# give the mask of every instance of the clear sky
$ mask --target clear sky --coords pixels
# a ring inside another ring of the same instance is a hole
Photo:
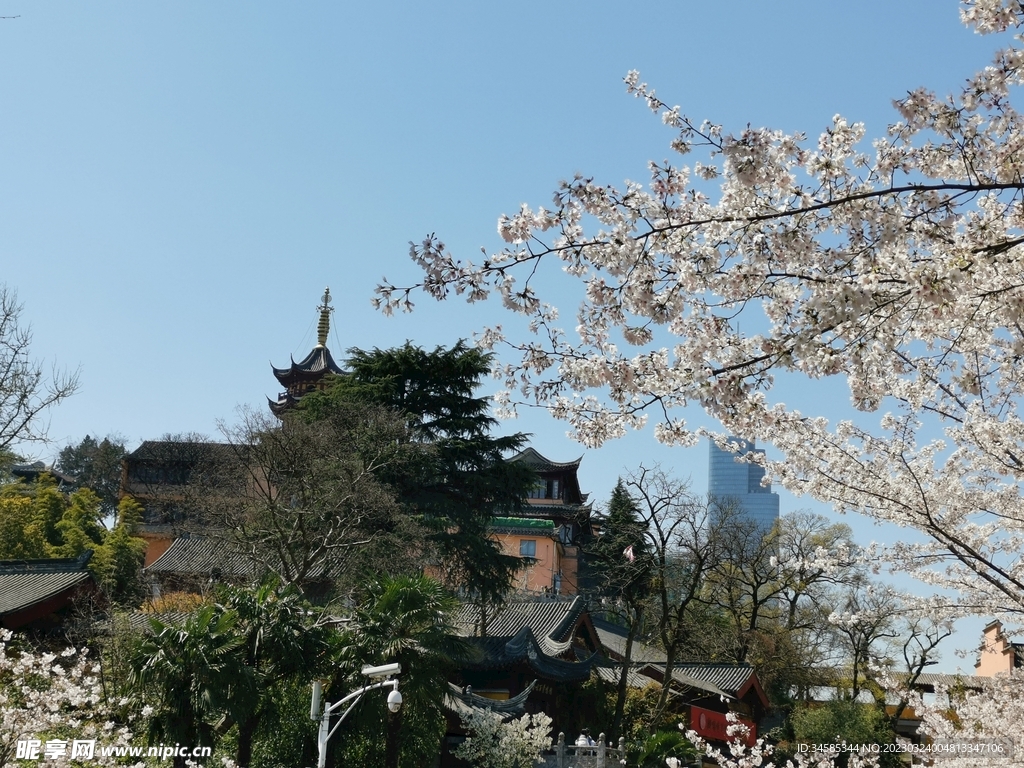
[[[34,331],[34,353],[47,362],[81,370],[81,392],[52,413],[50,458],[61,445],[89,434],[121,433],[132,444],[170,432],[215,433],[242,403],[260,406],[278,390],[269,365],[304,355],[315,342],[315,305],[328,284],[337,306],[330,345],[339,359],[348,347],[450,344],[487,324],[506,321],[497,305],[434,304],[422,298],[414,315],[384,319],[369,304],[381,275],[400,285],[418,280],[407,243],[435,231],[457,255],[497,248],[496,217],[524,202],[546,205],[559,179],[580,171],[611,183],[646,178],[646,161],[668,157],[670,132],[623,88],[622,76],[632,68],[685,113],[739,130],[749,123],[817,135],[837,112],[866,123],[871,137],[896,118],[890,101],[923,84],[946,93],[990,60],[996,42],[963,29],[951,0],[846,3],[737,1],[727,3],[583,1],[304,3],[233,2],[115,3],[0,0],[0,40],[0,279],[18,291]],[[580,485],[605,500],[618,474],[642,461],[659,461],[706,489],[707,449],[665,450],[647,432],[585,454]],[[565,425],[537,414],[507,427],[532,432],[536,449],[558,461],[584,453],[564,436]],[[842,386],[792,394],[835,401],[841,412],[846,396]],[[863,542],[876,536],[865,522],[852,520]],[[810,505],[783,495],[782,512]]]

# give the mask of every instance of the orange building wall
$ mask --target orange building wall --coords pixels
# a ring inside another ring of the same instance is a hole
[[[515,585],[516,589],[540,593],[552,591],[555,583],[555,576],[565,564],[558,542],[551,538],[534,534],[502,533],[492,533],[491,536],[501,545],[504,554],[520,557],[520,543],[524,540],[536,541],[536,561],[519,572]],[[572,592],[567,591],[568,586],[563,569],[560,593],[565,594],[575,594],[575,568],[574,566],[572,584],[573,588]]]
[[[166,534],[150,534],[145,532],[141,532],[136,535],[145,540],[147,545],[145,554],[144,567],[148,567],[165,552],[169,549],[174,540],[173,537]]]
[[[1010,672],[1014,665],[1014,649],[1003,633],[1001,622],[995,621],[984,628],[983,641],[976,666],[975,675],[980,676],[991,677],[997,674]]]

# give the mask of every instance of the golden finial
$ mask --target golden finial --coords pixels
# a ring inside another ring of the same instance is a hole
[[[330,324],[330,314],[334,308],[330,306],[331,298],[329,287],[326,287],[322,298],[322,302],[318,308],[320,312],[320,317],[318,325],[318,346],[325,347],[327,342]]]

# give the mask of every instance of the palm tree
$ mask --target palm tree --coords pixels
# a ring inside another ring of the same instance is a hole
[[[279,685],[292,678],[308,682],[324,662],[330,645],[330,630],[312,620],[312,612],[302,599],[298,589],[291,585],[281,586],[273,582],[266,582],[255,588],[226,590],[226,605],[239,616],[236,631],[243,639],[242,657],[254,689],[253,695],[239,701],[235,709],[238,727],[237,766],[250,766],[253,740],[262,719],[278,704],[274,691]]]
[[[180,744],[184,747],[213,746],[216,738],[215,724],[225,716],[231,716],[238,703],[253,694],[252,679],[244,663],[241,651],[244,637],[235,631],[239,615],[218,605],[202,605],[181,623],[165,622],[155,617],[150,619],[150,633],[140,639],[131,652],[128,685],[135,697],[153,709],[147,726],[149,743]],[[174,756],[174,768],[185,768],[185,757]]]
[[[449,674],[454,664],[468,653],[463,641],[454,635],[452,621],[458,602],[440,583],[425,577],[396,577],[369,584],[361,607],[355,611],[353,628],[347,632],[343,665],[352,674],[365,664],[375,665],[396,662],[402,665],[401,684],[403,707],[398,713],[388,713],[384,761],[385,768],[397,768],[400,751],[403,766],[432,765],[440,748],[442,709]],[[432,733],[415,733],[402,725],[410,718],[433,725]],[[435,736],[438,743],[426,742]]]

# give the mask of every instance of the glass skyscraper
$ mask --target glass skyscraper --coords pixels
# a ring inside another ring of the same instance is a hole
[[[767,530],[778,520],[780,512],[780,502],[778,494],[772,492],[770,485],[761,485],[765,474],[763,468],[755,464],[737,461],[737,457],[749,452],[763,453],[763,449],[755,449],[753,442],[737,441],[743,446],[737,454],[720,449],[714,442],[710,442],[708,489],[709,495],[722,503],[734,503],[745,516]]]

